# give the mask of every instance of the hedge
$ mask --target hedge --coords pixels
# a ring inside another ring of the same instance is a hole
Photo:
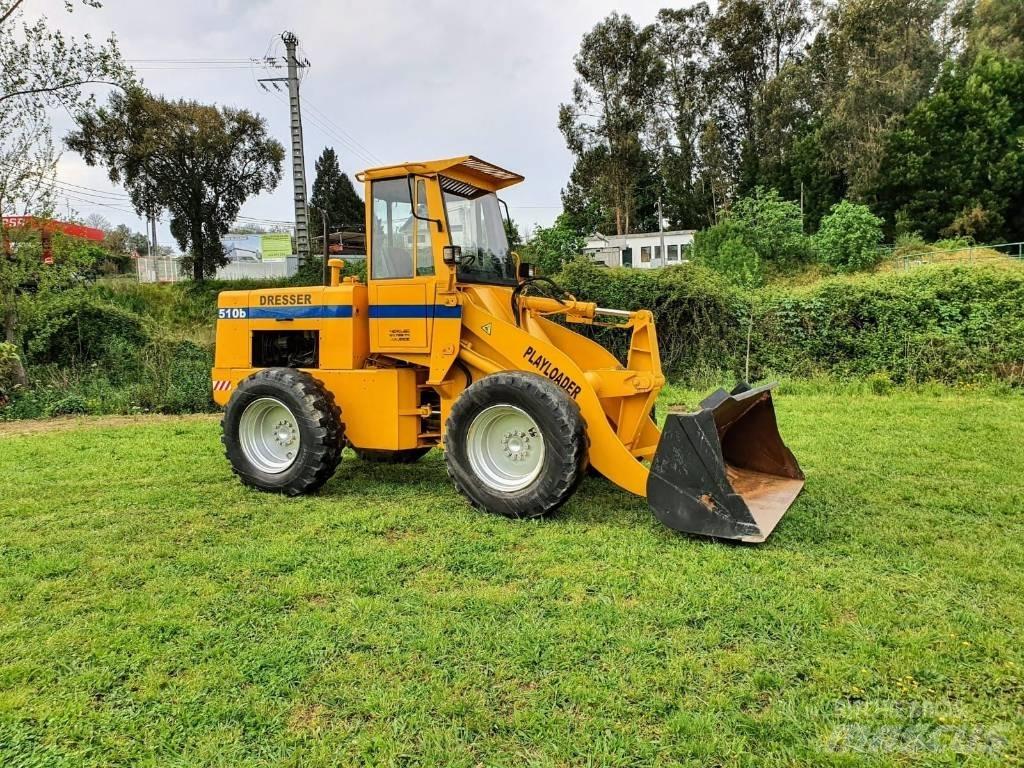
[[[576,296],[605,306],[628,309],[651,308],[655,314],[664,369],[685,380],[698,381],[719,373],[739,377],[746,373],[748,330],[750,343],[750,379],[825,375],[847,379],[883,374],[897,383],[931,381],[959,384],[988,380],[1020,382],[1024,361],[1024,270],[977,267],[922,267],[912,272],[832,278],[807,287],[770,287],[745,292],[700,266],[689,265],[649,271],[601,268],[579,260],[567,266],[556,280]],[[589,332],[623,358],[628,347],[628,332],[594,329]]]
[[[1024,270],[990,267],[924,266],[910,272],[831,278],[806,287],[739,288],[705,267],[692,264],[658,270],[606,269],[581,260],[568,264],[555,280],[579,298],[622,309],[651,309],[655,314],[663,367],[674,380],[700,385],[748,375],[753,380],[823,376],[846,380],[865,380],[872,389],[884,390],[892,384],[937,381],[954,385],[997,380],[1017,385],[1024,379]],[[95,286],[89,291],[76,291],[34,306],[24,319],[22,349],[29,364],[30,388],[9,389],[0,405],[0,420],[72,413],[190,412],[213,409],[210,393],[211,344],[183,340],[183,330],[211,338],[217,286],[134,286],[130,288]],[[593,336],[624,360],[628,347],[628,330],[578,324],[574,329]]]

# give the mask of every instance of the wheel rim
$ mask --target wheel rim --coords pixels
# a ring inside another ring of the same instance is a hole
[[[244,409],[239,422],[239,439],[241,448],[247,460],[260,471],[269,474],[278,474],[285,471],[293,465],[297,459],[301,442],[301,436],[295,416],[282,402],[274,398],[257,398]]]
[[[488,407],[479,413],[470,424],[467,437],[467,455],[471,466],[478,478],[490,488],[504,492],[520,490],[530,485],[537,477],[542,469],[545,451],[542,433],[533,418],[522,409],[512,405],[502,404]]]

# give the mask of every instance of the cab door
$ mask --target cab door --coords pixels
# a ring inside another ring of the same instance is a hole
[[[371,351],[386,353],[429,353],[434,314],[435,296],[435,274],[431,227],[437,226],[427,218],[426,182],[424,178],[403,176],[395,179],[374,180],[370,185],[372,203],[370,212],[369,309]]]

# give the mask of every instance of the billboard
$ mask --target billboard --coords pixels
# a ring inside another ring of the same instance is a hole
[[[292,254],[292,242],[290,233],[267,233],[260,235],[263,258],[264,261],[285,259]]]
[[[225,254],[230,261],[243,263],[248,262],[279,261],[284,260],[293,253],[290,233],[277,233],[239,234],[229,233],[223,237],[222,242]]]

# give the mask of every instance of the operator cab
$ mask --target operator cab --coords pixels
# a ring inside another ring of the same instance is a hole
[[[524,177],[471,156],[369,169],[356,176],[364,185],[367,204],[368,277],[371,282],[381,280],[415,281],[419,278],[433,279],[446,275],[453,265],[457,282],[515,286],[517,281],[514,259],[507,238],[501,202],[497,196],[498,190],[522,181]]]

